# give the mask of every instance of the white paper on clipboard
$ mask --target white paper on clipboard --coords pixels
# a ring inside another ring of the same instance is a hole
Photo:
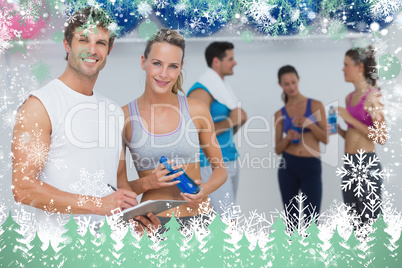
[[[148,200],[128,209],[122,211],[123,215],[123,220],[127,221],[136,217],[137,216],[146,216],[146,214],[150,212],[156,215],[162,212],[173,208],[180,205],[187,203],[187,201],[181,200]]]

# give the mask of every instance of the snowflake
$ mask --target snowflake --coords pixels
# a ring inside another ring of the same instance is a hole
[[[1,201],[0,206],[0,225],[3,221],[3,218],[4,220],[7,216],[7,214],[5,212],[7,207],[6,207],[5,203],[2,203]]]
[[[18,99],[20,102],[21,103],[25,101],[28,97],[29,96],[29,92],[27,90],[26,92],[24,88],[22,88],[18,91],[17,95]]]
[[[78,205],[82,206],[89,201],[93,202],[93,203],[99,207],[102,205],[102,201],[101,197],[106,193],[111,191],[109,187],[103,181],[104,175],[104,171],[102,170],[97,171],[95,174],[91,174],[85,169],[81,167],[80,174],[80,180],[70,184],[70,189],[79,194]]]
[[[226,193],[224,199],[220,200],[219,199],[220,208],[223,212],[222,215],[218,215],[220,216],[222,220],[228,221],[232,219],[234,219],[238,217],[237,212],[237,208],[235,211],[233,202],[230,202],[230,200],[229,193]]]
[[[178,12],[178,14],[185,11],[186,9],[186,5],[184,3],[180,3],[180,4],[175,5],[174,9],[177,14]]]
[[[139,5],[138,3],[137,9],[138,13],[142,16],[146,18],[152,13],[152,8],[148,3],[142,2]]]
[[[379,159],[376,155],[373,157],[369,157],[367,165],[364,164],[364,160],[367,156],[364,150],[358,150],[357,159],[357,164],[353,160],[353,156],[348,154],[344,155],[342,159],[346,165],[350,166],[352,170],[348,170],[343,167],[341,169],[337,168],[337,176],[341,176],[341,178],[346,176],[351,177],[342,182],[341,188],[343,191],[352,190],[352,185],[357,184],[353,190],[356,197],[362,197],[364,191],[365,193],[364,184],[368,185],[367,186],[367,192],[371,193],[376,194],[378,187],[376,182],[369,180],[369,176],[373,177],[374,179],[378,181],[384,177],[384,172],[382,169],[380,172],[378,168],[374,170],[369,170],[378,166]]]
[[[274,220],[272,214],[269,220],[266,218],[265,213],[260,214],[255,211],[249,212],[249,218],[243,215],[236,220],[236,229],[239,231],[244,231],[247,235],[247,236],[251,244],[258,241],[265,245],[268,241],[269,227],[273,225]],[[239,238],[240,239],[243,232],[239,232]],[[280,214],[277,211],[276,214]]]
[[[50,150],[48,149],[51,147],[41,140],[40,137],[42,133],[42,129],[39,129],[38,124],[35,124],[35,128],[31,132],[33,133],[26,132],[22,133],[18,138],[16,148],[17,150],[21,150],[26,153],[27,159],[25,162],[20,161],[15,164],[16,168],[19,168],[22,172],[31,165],[38,167],[42,167],[45,163],[49,164],[51,163],[55,165],[57,169],[64,168],[68,168],[64,163],[64,159],[53,158]],[[63,144],[58,140],[62,140],[56,136],[51,139],[50,145],[51,143],[52,148],[57,148]],[[38,175],[44,176],[44,174],[42,173]]]
[[[169,1],[165,0],[154,0],[154,2],[157,8],[159,9],[163,9],[169,5]]]
[[[358,21],[355,26],[356,30],[360,31],[361,32],[366,31],[369,27],[369,25],[364,21]]]
[[[3,128],[13,128],[14,126],[15,119],[16,115],[16,111],[15,110],[13,111],[9,111],[6,113],[2,115],[3,121]]]
[[[3,105],[0,107],[3,109],[7,109],[8,107],[8,105],[10,105],[14,103],[15,102],[13,102],[8,99],[12,99],[12,97],[7,96],[7,92],[8,91],[4,90],[4,94],[2,98],[1,96],[0,99],[4,100],[3,101]]]
[[[306,204],[307,196],[301,192],[290,200],[288,204],[285,204],[285,210],[281,212],[281,216],[285,224],[287,225],[289,234],[293,233],[294,228],[298,228],[299,234],[304,235],[306,230],[310,224],[313,218],[318,220],[318,214],[315,207],[311,204]]]
[[[7,15],[4,11],[0,11],[0,54],[5,50],[11,47],[10,40],[12,37],[12,33],[13,31],[10,26],[10,21],[11,17]]]
[[[334,200],[328,209],[320,215],[319,224],[321,230],[320,235],[323,241],[328,241],[334,232],[336,227],[341,237],[346,238],[349,236],[353,228],[359,226],[361,223],[361,218],[352,207],[342,202]]]
[[[251,3],[246,6],[246,15],[250,15],[254,20],[261,23],[262,21],[266,21],[266,20],[275,22],[276,20],[272,17],[271,12],[271,10],[278,6],[276,5],[270,5],[265,1],[263,1],[259,0],[259,1]]]
[[[208,230],[207,226],[211,223],[216,215],[214,211],[210,209],[208,212],[203,214],[202,217],[195,217],[187,221],[187,225],[183,225],[180,220],[180,218],[177,218],[180,224],[181,222],[182,226],[180,232],[188,239],[192,238],[193,232],[200,238],[201,242],[202,238],[208,235]]]
[[[23,25],[25,25],[25,22],[30,21],[38,21],[40,18],[40,12],[42,7],[41,4],[37,3],[32,3],[32,1],[25,1],[20,7],[19,15],[21,16],[21,20],[19,22]]]
[[[35,129],[32,130],[32,133],[35,138],[36,139],[32,139],[29,133],[23,133],[18,139],[18,144],[16,147],[17,150],[21,150],[27,153],[27,161],[23,162],[17,162],[15,166],[20,167],[22,172],[31,164],[37,167],[42,167],[46,162],[48,158],[49,146],[40,139],[42,133],[42,129],[39,129],[38,124],[35,124]]]
[[[382,20],[389,20],[390,16],[392,19],[392,15],[398,12],[402,6],[402,2],[399,0],[370,0],[370,10],[373,14],[374,18]]]
[[[389,134],[390,129],[385,123],[385,122],[374,121],[373,126],[369,126],[369,130],[371,132],[368,134],[368,138],[370,139],[375,143],[385,144],[386,139],[390,138]]]
[[[34,78],[41,84],[46,80],[50,78],[51,78],[50,73],[51,66],[47,64],[45,64],[41,59],[40,61],[31,66],[31,71]]]
[[[198,32],[198,31],[204,27],[204,23],[201,20],[201,18],[197,18],[195,17],[193,18],[192,18],[189,25],[190,25],[191,29],[192,29]]]
[[[298,20],[300,16],[300,10],[298,9],[294,10],[291,10],[291,21],[294,22]]]

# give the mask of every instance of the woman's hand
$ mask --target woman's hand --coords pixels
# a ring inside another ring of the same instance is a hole
[[[285,138],[290,141],[296,140],[300,139],[300,133],[293,129],[289,129]]]
[[[309,119],[310,118],[299,116],[297,116],[293,118],[292,121],[295,126],[302,128],[310,128],[311,124],[314,124],[314,122]]]
[[[148,189],[156,189],[173,186],[179,183],[181,182],[179,181],[174,181],[172,182],[173,179],[183,174],[183,172],[181,171],[171,175],[167,175],[170,171],[162,164],[161,164],[155,168],[149,176],[148,180],[147,178]],[[182,167],[182,165],[177,165],[171,167],[175,170],[176,170]],[[173,166],[174,160],[170,160],[169,159],[168,163]]]
[[[345,122],[350,124],[353,119],[353,116],[349,113],[347,109],[342,107],[335,107],[334,109],[339,112],[337,114],[344,119]]]
[[[201,189],[197,194],[181,193],[181,194],[184,199],[184,200],[188,201],[187,206],[193,209],[197,209],[201,207],[200,206],[205,198],[207,197],[207,195],[204,189],[203,185],[201,185],[201,181],[199,180],[195,180],[194,182],[198,185],[199,185]]]

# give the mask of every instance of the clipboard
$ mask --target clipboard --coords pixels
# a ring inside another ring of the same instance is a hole
[[[137,216],[146,216],[146,214],[150,212],[156,215],[162,212],[184,204],[188,202],[184,200],[148,200],[128,209],[122,211],[123,215],[123,220],[128,221],[129,219],[133,219]]]

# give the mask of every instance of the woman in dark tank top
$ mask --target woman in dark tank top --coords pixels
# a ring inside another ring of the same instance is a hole
[[[287,212],[289,212],[293,206],[299,207],[294,197],[301,192],[307,197],[304,203],[304,207],[309,207],[305,220],[309,222],[315,213],[319,213],[322,196],[321,166],[319,142],[327,143],[328,139],[326,128],[327,128],[325,111],[321,102],[307,98],[300,93],[298,88],[299,78],[297,71],[293,66],[286,65],[280,68],[278,72],[279,85],[283,90],[283,99],[285,103],[284,107],[275,113],[275,151],[278,155],[282,154],[281,165],[278,170],[278,179],[283,203]],[[288,213],[288,228],[291,229],[297,227],[297,219],[293,219],[292,213]]]

